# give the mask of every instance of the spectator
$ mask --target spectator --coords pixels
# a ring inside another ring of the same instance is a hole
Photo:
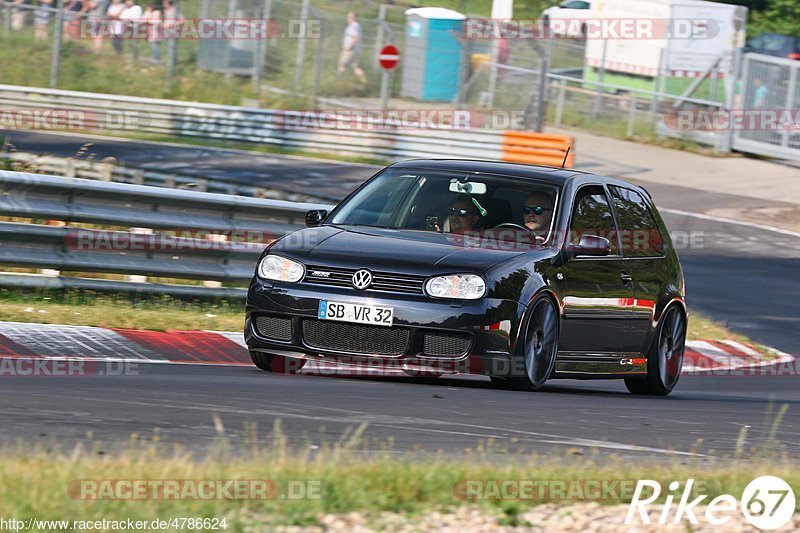
[[[63,38],[68,41],[71,37],[79,34],[80,16],[84,9],[84,4],[83,0],[70,0],[64,4],[63,27]]]
[[[106,15],[110,25],[110,31],[112,38],[112,43],[115,51],[119,54],[121,54],[123,50],[122,36],[123,32],[122,22],[120,21],[120,17],[125,7],[121,0],[112,0],[112,2],[108,9]]]
[[[34,13],[35,39],[37,41],[48,41],[48,30],[52,0],[39,0],[39,4]]]
[[[163,12],[162,16],[164,23],[164,29],[170,31],[166,32],[168,40],[170,35],[174,34],[174,29],[183,22],[179,18],[178,9],[171,0],[163,0]]]
[[[25,0],[13,0],[10,19],[11,19],[11,30],[18,31],[24,28],[26,12],[27,11],[17,6],[21,6],[25,4]]]
[[[158,10],[155,4],[151,2],[146,7],[144,13],[144,19],[148,29],[147,38],[150,43],[151,49],[151,57],[155,62],[160,62],[160,45],[162,30],[161,25],[162,19],[160,10]]]
[[[757,77],[754,81],[755,93],[754,91],[753,108],[756,109],[765,109],[767,106],[767,104],[769,93],[768,87]]]
[[[362,83],[367,83],[363,70],[359,67],[358,62],[361,46],[362,31],[354,13],[350,12],[347,16],[348,25],[345,30],[342,48],[338,64],[338,72],[343,73],[350,66]]]
[[[136,39],[138,38],[138,26],[142,19],[143,13],[142,7],[135,3],[135,0],[125,0],[125,6],[121,13],[119,18],[123,23],[124,33],[127,39],[131,39],[131,46],[134,47],[137,45]]]
[[[104,17],[108,8],[108,0],[86,0],[87,8],[86,10],[88,14],[87,18],[94,23],[90,26],[94,32],[93,39],[93,51],[96,53],[101,52],[104,34],[108,29],[103,22]]]

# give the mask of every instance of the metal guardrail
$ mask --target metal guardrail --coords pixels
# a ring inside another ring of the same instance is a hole
[[[164,172],[120,165],[109,159],[101,160],[54,156],[14,151],[10,152],[0,151],[0,161],[5,159],[12,162],[11,170],[85,179],[191,190],[260,198],[268,198],[301,202],[327,201],[327,199],[310,194],[304,194],[283,190],[251,186],[218,178],[211,179],[171,172]]]
[[[0,222],[0,265],[88,273],[120,274],[241,284],[252,277],[256,259],[269,241],[303,226],[306,212],[311,209],[331,209],[329,205],[272,200],[35,174],[0,171],[0,216],[45,221],[50,220],[79,225],[48,225],[12,221]],[[62,277],[55,281],[47,276],[0,275],[0,286],[79,287],[106,290],[154,292],[177,294],[232,294],[231,289],[169,284],[153,285],[115,280],[91,280]],[[86,225],[98,225],[112,230],[90,228]]]
[[[307,129],[286,126],[287,111],[199,103],[7,85],[0,85],[0,104],[7,109],[44,112],[55,110],[75,111],[71,130],[94,130],[119,131],[270,144],[281,148],[356,156],[378,157],[394,160],[412,157],[463,157],[502,160],[503,131],[485,130],[411,129]]]
[[[350,117],[346,111],[330,111],[341,115],[335,120],[318,112],[288,111],[220,105],[5,85],[0,85],[0,106],[18,112],[56,115],[61,129],[80,130],[97,130],[193,137],[229,141],[268,144],[285,149],[397,160],[408,158],[465,158],[527,162],[538,162],[530,157],[514,159],[504,150],[505,130],[451,128],[436,121],[435,127],[414,127],[400,117],[396,120],[371,119],[366,111],[359,111],[355,126],[347,124]],[[551,164],[550,158],[543,158],[538,164]],[[336,121],[338,126],[325,125],[326,121]],[[417,116],[417,120],[425,125],[425,118]],[[549,147],[545,144],[541,148],[547,151]]]

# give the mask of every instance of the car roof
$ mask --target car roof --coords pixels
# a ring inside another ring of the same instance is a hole
[[[465,172],[495,174],[511,177],[530,178],[558,184],[563,184],[572,177],[585,173],[570,169],[496,161],[461,159],[411,159],[392,164],[392,168],[399,168],[454,171]]]
[[[508,177],[528,178],[534,179],[555,185],[563,186],[570,182],[577,186],[594,183],[620,186],[630,188],[644,193],[648,198],[652,198],[650,194],[645,188],[618,178],[610,177],[579,170],[528,164],[498,161],[463,159],[409,159],[392,164],[391,168],[406,169],[441,170],[450,171],[495,174]]]

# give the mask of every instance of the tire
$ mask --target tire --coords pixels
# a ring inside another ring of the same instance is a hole
[[[299,371],[307,362],[303,359],[290,358],[284,356],[267,354],[255,351],[250,351],[250,357],[255,366],[264,371],[283,374],[293,374]]]
[[[630,378],[624,380],[629,392],[639,395],[666,396],[673,390],[679,380],[684,357],[686,333],[686,317],[676,305],[666,311],[659,327],[658,332],[647,355],[647,376],[643,378]]]
[[[560,328],[558,314],[554,305],[549,298],[542,296],[533,303],[527,317],[522,338],[517,340],[517,350],[512,367],[512,376],[507,378],[509,385],[516,390],[533,391],[540,390],[552,373],[554,368],[558,347]],[[518,375],[517,369],[524,369],[524,375]]]

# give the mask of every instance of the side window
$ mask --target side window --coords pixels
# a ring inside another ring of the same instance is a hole
[[[659,230],[652,213],[642,196],[636,192],[625,188],[609,186],[618,218],[622,240],[623,254],[628,257],[644,257],[661,256],[664,251],[664,240]]]
[[[573,207],[573,215],[570,236],[572,244],[578,244],[582,235],[589,234],[603,237],[609,240],[613,255],[619,254],[618,237],[612,212],[603,188],[599,186],[585,186],[578,191]]]

